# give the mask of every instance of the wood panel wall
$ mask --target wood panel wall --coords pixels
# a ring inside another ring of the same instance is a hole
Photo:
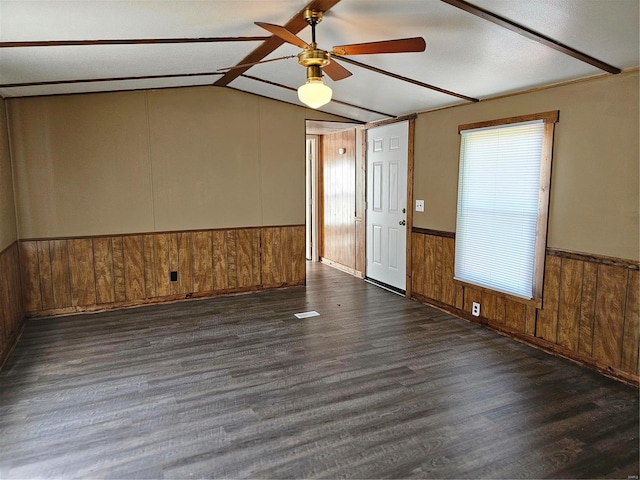
[[[320,255],[324,261],[352,273],[357,273],[356,266],[356,240],[361,224],[356,232],[356,129],[324,135],[321,142],[320,173],[321,177],[320,194],[322,201],[322,210],[321,246]],[[339,153],[340,148],[346,149],[344,154]]]
[[[304,284],[306,276],[304,226],[285,226],[127,235],[20,241],[20,252],[25,311],[31,316],[87,311],[189,298]],[[171,281],[170,274],[177,271],[177,280]]]
[[[640,283],[638,262],[547,249],[542,308],[538,308],[531,302],[522,301],[490,290],[461,285],[453,281],[455,240],[452,233],[431,231],[425,232],[414,229],[412,236],[412,296],[421,301],[439,306],[467,319],[481,323],[547,350],[577,361],[624,380],[638,385],[640,336]],[[472,317],[471,311],[473,301],[481,304],[481,317]]]
[[[22,291],[20,277],[19,249],[17,241],[0,253],[0,270],[2,274],[0,277],[0,366],[2,365],[13,347],[20,333],[25,315],[22,299]]]

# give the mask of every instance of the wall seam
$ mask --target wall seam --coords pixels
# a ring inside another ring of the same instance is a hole
[[[113,237],[109,237],[109,244],[111,255],[111,273],[113,288],[112,286],[113,298],[115,302],[116,296],[116,280],[114,262],[114,258]]]
[[[145,115],[147,131],[147,157],[149,165],[149,179],[150,183],[151,205],[151,212],[153,231],[156,232],[155,201],[154,191],[153,174],[153,170],[151,148],[151,141],[150,122],[149,107],[148,90],[145,90],[144,94],[145,102]]]
[[[191,281],[189,291],[189,293],[193,293],[195,290],[195,276],[194,259],[195,255],[194,254],[193,233],[188,233],[190,253],[190,261],[191,277]]]
[[[257,152],[258,174],[259,178],[258,185],[258,190],[260,206],[260,227],[264,226],[264,218],[263,191],[262,184],[263,180],[262,171],[262,154],[261,156],[262,148],[262,99],[259,99],[258,104],[258,147]]]
[[[9,164],[11,172],[11,179],[12,193],[14,205],[15,233],[16,241],[20,241],[20,231],[18,211],[18,206],[16,188],[15,170],[13,148],[11,138],[11,131],[9,119],[9,113],[10,105],[5,99],[5,118],[7,134],[7,142],[9,157]],[[22,269],[20,269],[20,276],[22,273]]]
[[[625,347],[625,334],[627,319],[627,311],[629,290],[630,274],[629,269],[626,272],[625,293],[623,305],[622,320],[621,342],[620,357],[618,367],[621,368],[623,363]]]
[[[43,309],[43,305],[42,284],[41,278],[40,263],[40,255],[39,242],[35,242],[36,252],[36,260],[38,271],[38,287],[40,302],[39,300],[40,305],[40,309]]]
[[[142,288],[142,294],[143,298],[147,298],[147,289],[149,288],[147,285],[147,274],[146,276],[147,268],[146,248],[145,243],[145,237],[141,234],[142,250],[142,261],[143,265],[142,278],[143,287]]]
[[[582,262],[581,276],[580,295],[580,304],[578,320],[578,324],[577,347],[576,351],[579,353],[581,352],[580,344],[581,346],[581,340],[580,342],[582,332],[581,329],[583,310],[584,283],[584,279],[585,273],[584,274],[585,266],[585,262]]]
[[[72,272],[70,262],[69,246],[68,244],[69,240],[64,240],[64,242],[66,253],[66,259],[68,275],[67,274],[67,279],[69,290],[69,294],[68,301],[70,306],[74,306],[73,303],[73,291]]]
[[[95,302],[97,305],[98,301],[98,297],[97,278],[95,260],[95,251],[94,240],[93,238],[91,239],[92,257],[93,276],[94,282],[94,290]]]
[[[597,265],[596,270],[596,278],[594,292],[593,311],[592,328],[591,351],[591,357],[594,357],[594,345],[596,333],[595,329],[596,325],[597,317],[598,292],[599,281],[600,265]]]
[[[560,315],[561,311],[562,301],[562,283],[563,263],[563,258],[560,258],[560,263],[558,285],[558,297],[556,317],[556,328],[555,339],[554,343],[558,345],[561,319]]]

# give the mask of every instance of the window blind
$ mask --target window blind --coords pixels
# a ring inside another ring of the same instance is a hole
[[[455,279],[528,299],[533,297],[535,246],[542,147],[544,132],[544,121],[527,122],[462,131],[458,192],[458,204],[455,247]]]

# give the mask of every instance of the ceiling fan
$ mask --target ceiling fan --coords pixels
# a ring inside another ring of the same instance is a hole
[[[423,37],[418,37],[336,46],[329,52],[318,48],[316,41],[316,25],[321,22],[323,15],[322,11],[307,8],[304,13],[304,19],[312,27],[312,41],[310,45],[283,26],[261,22],[254,22],[260,27],[279,37],[286,42],[303,49],[297,56],[299,64],[307,68],[307,82],[298,88],[298,96],[300,101],[312,108],[318,108],[329,102],[332,96],[332,89],[323,82],[323,71],[334,81],[342,80],[352,75],[350,71],[334,61],[332,57],[373,54],[392,53],[423,52],[427,46]],[[289,56],[268,60],[272,61],[293,57]],[[232,68],[239,68],[246,65],[239,65]]]

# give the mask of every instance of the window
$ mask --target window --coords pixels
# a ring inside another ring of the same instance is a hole
[[[455,280],[527,299],[541,298],[548,212],[550,178],[554,124],[558,119],[558,111],[521,117],[460,126],[461,141],[455,250]]]

